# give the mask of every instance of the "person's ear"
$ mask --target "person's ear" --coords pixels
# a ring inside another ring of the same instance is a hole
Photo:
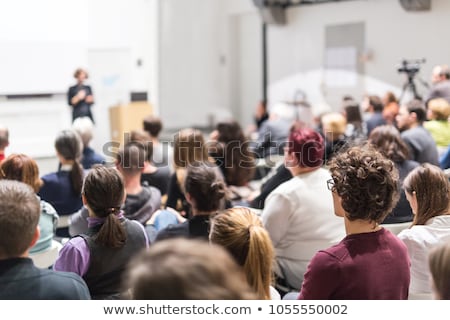
[[[40,229],[39,224],[38,227],[37,225],[31,242],[29,248],[31,248],[36,244],[40,237]]]
[[[80,195],[82,196],[82,202],[84,206],[87,206],[87,201],[84,194]]]

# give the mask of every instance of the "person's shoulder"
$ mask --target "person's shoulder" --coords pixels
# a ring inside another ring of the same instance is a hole
[[[70,298],[71,295],[74,295],[75,292],[85,292],[88,296],[83,298],[89,298],[88,288],[84,280],[80,276],[76,274],[71,272],[67,272],[57,271],[46,269],[42,269],[40,277],[42,282],[45,282],[48,287],[52,290],[57,290],[63,295],[67,295],[67,299],[79,299],[79,293]]]
[[[159,231],[157,237],[156,236],[156,241],[173,238],[176,237],[187,237],[188,235],[189,228],[189,224],[188,220],[184,222],[179,224],[172,224],[163,229]]]

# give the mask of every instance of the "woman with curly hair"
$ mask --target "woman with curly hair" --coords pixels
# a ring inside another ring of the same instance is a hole
[[[411,258],[411,280],[409,292],[414,295],[431,294],[432,290],[430,280],[431,276],[430,271],[427,265],[428,255],[432,248],[440,244],[450,240],[450,216],[449,212],[450,194],[450,184],[448,178],[441,169],[433,165],[425,163],[413,170],[406,178],[403,184],[406,194],[414,215],[414,219],[411,227],[400,232],[398,236],[406,245]]]
[[[335,215],[343,217],[347,236],[338,244],[327,249],[318,251],[311,261],[304,276],[304,281],[300,292],[299,299],[362,299],[369,300],[380,299],[384,300],[407,299],[410,277],[408,252],[404,244],[389,231],[379,225],[391,211],[398,200],[398,192],[397,187],[398,173],[393,162],[386,158],[372,147],[367,145],[362,147],[353,147],[335,157],[330,164],[330,169],[332,177],[328,182],[328,188],[332,191]]]

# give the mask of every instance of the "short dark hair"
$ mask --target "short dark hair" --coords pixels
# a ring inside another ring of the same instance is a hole
[[[342,206],[346,213],[347,218],[352,221],[358,219],[367,220],[372,222],[381,223],[384,219],[392,210],[395,206],[399,198],[398,185],[398,171],[393,162],[385,157],[370,144],[366,144],[358,147],[353,147],[339,154],[330,161],[330,169],[334,182],[335,191],[342,198]]]
[[[144,148],[144,147],[141,143],[133,142],[128,142],[124,147],[120,149],[117,155],[117,164],[122,170],[124,174],[133,176],[138,174],[142,172],[146,158],[146,154]]]
[[[231,300],[256,299],[255,295],[250,288],[241,269],[225,249],[217,245],[198,240],[176,239],[172,239],[158,242],[132,260],[125,275],[124,290],[129,290],[132,300]]]
[[[188,166],[184,185],[186,194],[187,193],[195,200],[198,211],[210,212],[218,209],[220,205],[220,201],[225,197],[226,190],[224,181],[218,178],[217,168],[211,166],[201,162],[197,162]]]
[[[427,113],[423,102],[422,101],[417,99],[414,99],[406,103],[406,107],[409,113],[415,113],[418,121],[419,123],[423,123],[426,119],[426,113]]]
[[[372,109],[376,112],[382,112],[384,107],[381,99],[379,96],[371,95],[373,96],[369,96],[369,104],[374,108]]]
[[[40,216],[40,203],[33,189],[24,183],[18,181],[6,180],[0,180],[0,255],[4,258],[10,258],[19,257],[25,253],[30,246],[36,231]]]
[[[159,134],[162,129],[163,128],[161,119],[157,117],[153,116],[147,116],[143,121],[143,129],[147,132],[153,137],[158,137]]]

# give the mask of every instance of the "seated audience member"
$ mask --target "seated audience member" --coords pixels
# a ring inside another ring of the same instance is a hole
[[[215,160],[216,164],[221,170],[227,184],[232,194],[232,200],[237,201],[242,201],[253,191],[248,184],[255,174],[255,163],[253,155],[249,148],[249,142],[245,137],[240,125],[233,120],[232,122],[222,122],[218,123],[215,130],[211,133],[210,137],[212,141],[210,141],[210,154]]]
[[[42,182],[39,176],[39,171],[37,163],[31,158],[23,154],[12,154],[0,163],[0,179],[14,180],[22,182],[30,186],[36,192],[40,189]],[[45,201],[41,200],[37,197],[40,201],[40,216],[39,220],[40,236],[35,245],[29,249],[29,253],[32,254],[49,250],[52,246],[52,241],[55,234],[58,218],[58,216],[55,210],[50,204]]]
[[[388,125],[394,125],[395,123],[395,119],[397,115],[399,112],[399,107],[400,109],[399,103],[394,93],[390,91],[387,91],[383,97],[382,99],[383,107],[383,111],[382,113],[383,117]]]
[[[161,119],[157,117],[153,116],[147,116],[143,121],[143,130],[147,132],[150,136],[150,140],[152,145],[153,154],[151,156],[151,162],[157,167],[165,167],[169,168],[172,173],[174,169],[173,162],[173,148],[168,141],[160,142],[159,137],[160,133],[163,127]]]
[[[365,121],[367,129],[367,134],[369,135],[372,130],[376,127],[381,125],[385,125],[386,121],[383,116],[382,112],[384,107],[380,97],[372,95],[365,98],[367,101],[367,108],[365,111],[369,113],[367,120]]]
[[[89,291],[83,280],[79,276],[72,273],[56,272],[46,269],[40,269],[34,266],[33,262],[28,256],[30,248],[34,246],[40,237],[38,224],[41,214],[40,203],[31,187],[23,183],[16,181],[1,180],[0,186],[0,299],[23,300],[69,300],[90,299]]]
[[[153,164],[152,160],[153,148],[153,144],[149,135],[144,131],[134,130],[130,132],[129,142],[135,142],[140,144],[144,147],[145,151],[145,157],[144,166],[143,170],[141,174],[141,181],[142,183],[146,182],[149,185],[154,187],[160,190],[162,196],[167,195],[168,186],[171,174],[170,170],[168,166],[158,167]]]
[[[152,216],[154,212],[160,209],[161,203],[161,195],[159,190],[154,187],[149,186],[144,182],[142,185],[140,176],[144,166],[145,152],[142,144],[133,142],[129,142],[123,148],[118,151],[116,162],[117,169],[121,172],[125,183],[126,198],[122,208],[125,217],[131,220],[136,220],[145,226],[147,222]],[[70,221],[69,232],[72,236],[88,232],[88,221],[87,223],[88,211],[84,206],[83,209],[72,215]]]
[[[450,103],[450,69],[448,65],[437,65],[433,67],[431,78],[432,86],[427,94],[424,99],[426,107],[428,107],[428,103],[433,99],[438,98],[443,98]]]
[[[248,283],[257,295],[258,299],[280,299],[279,293],[271,286],[273,277],[272,268],[274,260],[274,249],[268,233],[264,228],[258,216],[249,209],[241,207],[226,210],[220,213],[213,218],[211,222],[210,242],[223,246],[234,258],[237,263],[243,267]]]
[[[75,131],[69,130],[63,130],[58,135],[55,142],[56,153],[60,163],[60,169],[56,172],[50,173],[42,177],[43,184],[38,194],[42,200],[46,201],[52,205],[58,213],[60,217],[60,223],[61,227],[56,230],[56,235],[60,237],[69,237],[68,228],[68,217],[73,213],[79,210],[83,205],[81,197],[81,190],[83,181],[84,173],[79,161],[81,156],[82,144],[81,139]],[[67,223],[62,223],[65,219]]]
[[[404,105],[402,105],[396,119],[397,126],[401,133],[401,137],[407,144],[409,149],[410,159],[422,163],[428,162],[434,165],[439,165],[438,152],[436,144],[428,130],[423,127],[423,123],[426,119],[426,111],[421,101],[417,100],[413,100]]]
[[[431,294],[430,271],[428,267],[428,255],[432,248],[442,243],[450,241],[450,217],[449,212],[450,190],[450,186],[448,178],[440,168],[429,164],[423,164],[408,174],[403,183],[407,198],[411,206],[414,215],[414,219],[411,227],[400,232],[398,236],[407,246],[411,259],[411,281],[409,290],[410,294]]]
[[[5,150],[9,145],[9,131],[7,128],[0,125],[0,163],[5,157]]]
[[[345,134],[347,140],[354,142],[359,142],[365,140],[367,137],[367,129],[365,124],[363,120],[359,104],[353,100],[348,100],[344,102],[343,109],[347,124]]]
[[[180,224],[174,225],[170,225],[166,228],[160,231],[156,237],[156,241],[175,237],[196,238],[202,238],[208,241],[209,231],[209,226],[210,216],[218,211],[221,201],[225,197],[226,189],[225,183],[217,177],[216,169],[203,163],[193,163],[188,166],[184,185],[185,195],[186,199],[191,206],[192,212],[192,218]]]
[[[395,205],[398,198],[397,182],[398,176],[394,163],[386,158],[372,147],[354,147],[334,158],[330,165],[332,178],[328,182],[328,187],[332,190],[335,214],[343,219],[347,236],[340,243],[329,248],[317,252],[308,266],[300,293],[299,299],[316,300],[329,299],[346,300],[350,299],[379,300],[407,299],[410,276],[409,268],[410,262],[407,250],[404,244],[393,234],[379,225]]]
[[[325,138],[325,144],[324,163],[326,164],[333,156],[339,152],[341,148],[345,145],[347,139],[345,135],[347,122],[345,118],[342,114],[338,113],[329,113],[322,116],[321,120],[322,124],[323,135]]]
[[[263,224],[269,233],[275,248],[277,264],[275,270],[277,277],[278,286],[282,285],[289,289],[299,290],[307,265],[315,252],[339,241],[345,233],[339,219],[333,215],[333,205],[331,193],[327,188],[326,183],[331,177],[328,171],[321,167],[323,163],[324,147],[323,139],[320,134],[310,129],[305,128],[295,130],[291,132],[285,152],[285,165],[291,172],[293,177],[288,181],[280,185],[267,197],[262,215]]]
[[[269,112],[269,118],[260,125],[258,131],[256,140],[252,142],[252,151],[260,158],[265,158],[271,156],[283,154],[283,148],[289,134],[289,130],[295,119],[295,111],[293,107],[283,103],[279,103],[272,107]]]
[[[123,209],[125,217],[132,220],[136,220],[145,225],[155,211],[159,209],[161,205],[161,192],[157,189],[155,187],[149,186],[145,183],[141,185],[141,174],[144,168],[145,155],[145,151],[142,145],[138,143],[128,143],[119,152],[117,156],[116,165],[118,169],[122,174],[125,182],[126,199],[122,209]]]
[[[432,276],[432,287],[434,294],[435,299],[442,300],[450,300],[450,241],[447,242],[436,247],[430,252],[429,257],[429,266],[430,272]]]
[[[132,260],[128,267],[124,282],[124,289],[132,300],[245,300],[256,299],[255,295],[245,280],[242,270],[222,247],[197,240],[173,239],[155,244]]]
[[[80,136],[82,141],[83,147],[81,161],[81,163],[84,169],[90,169],[93,165],[98,164],[103,164],[105,161],[105,157],[95,152],[95,150],[89,146],[89,144],[93,137],[94,125],[92,121],[89,117],[81,117],[75,119],[72,125],[72,129],[76,131]]]
[[[408,148],[405,143],[401,138],[400,134],[395,127],[388,125],[376,127],[369,136],[369,142],[379,151],[390,160],[393,161],[399,173],[398,185],[399,185],[400,198],[398,202],[391,213],[384,219],[383,224],[408,222],[413,220],[413,214],[410,207],[404,190],[402,186],[403,181],[409,172],[410,172],[420,164],[408,159]]]
[[[209,157],[207,147],[205,143],[203,135],[199,130],[188,128],[182,130],[175,135],[174,146],[174,159],[175,171],[170,178],[166,206],[181,212],[183,216],[191,217],[191,209],[189,204],[186,200],[184,193],[184,182],[186,175],[186,170],[187,166],[195,162],[200,162],[205,164],[208,166],[215,168],[216,176],[223,180],[223,176],[221,173],[219,168],[214,164],[214,160]]]
[[[122,274],[128,261],[137,253],[148,246],[148,240],[143,226],[136,221],[128,220],[120,209],[125,198],[125,189],[122,176],[116,169],[100,166],[92,168],[86,177],[83,186],[83,201],[89,212],[89,231],[85,234],[70,239],[61,250],[58,258],[54,265],[54,270],[73,272],[83,277],[89,288],[92,298],[97,299],[109,299],[120,298],[121,288],[120,284]]]
[[[424,126],[430,133],[436,143],[437,147],[442,155],[447,149],[450,142],[450,124],[449,120],[450,112],[450,104],[446,100],[441,98],[431,100],[428,104],[427,117],[429,121],[424,122]]]

